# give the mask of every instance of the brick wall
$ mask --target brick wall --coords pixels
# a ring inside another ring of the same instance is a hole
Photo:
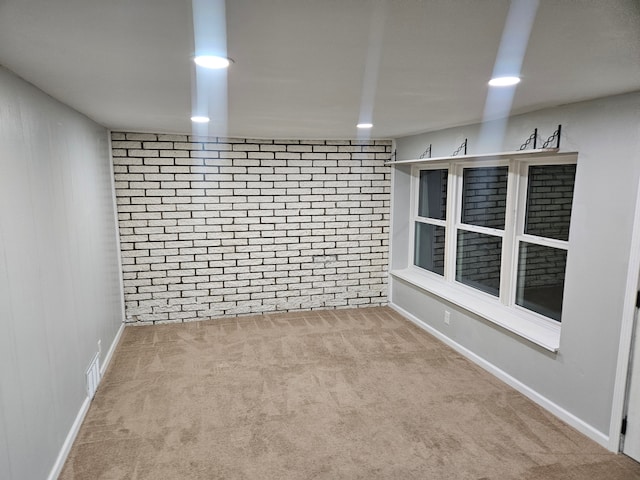
[[[128,322],[153,322],[182,321],[275,311],[381,305],[386,303],[390,185],[390,169],[383,164],[390,157],[390,141],[297,141],[197,138],[191,136],[113,132],[112,141],[124,279],[126,316]]]

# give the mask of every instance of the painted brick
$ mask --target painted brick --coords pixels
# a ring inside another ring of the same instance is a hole
[[[175,150],[161,150],[159,151],[160,157],[173,158],[189,158],[189,151]]]
[[[141,149],[142,147],[142,143],[138,141],[112,141],[112,148],[115,149]]]
[[[391,149],[391,142],[362,140],[259,140],[116,132],[112,136],[127,321],[145,323],[199,320],[204,318],[276,311],[385,304],[386,300],[390,188],[390,170],[384,164]],[[336,256],[332,261],[321,260],[325,256]]]
[[[157,135],[155,134],[139,133],[126,133],[126,139],[129,140],[150,141],[154,141],[157,139]]]

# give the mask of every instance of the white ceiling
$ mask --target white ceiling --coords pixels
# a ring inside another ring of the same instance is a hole
[[[387,138],[480,121],[510,2],[504,0],[238,0],[226,0],[228,55],[236,61],[228,72],[228,135],[261,138],[354,138],[361,110],[372,110],[373,138]],[[67,104],[109,128],[120,130],[191,133],[192,99],[208,89],[201,83],[196,96],[192,10],[191,0],[0,0],[0,64]],[[640,89],[640,2],[636,0],[540,0],[521,71],[523,80],[516,90],[511,113],[516,113]],[[210,87],[210,112],[216,114],[224,103],[223,90]],[[209,127],[209,134],[225,134],[214,125]]]

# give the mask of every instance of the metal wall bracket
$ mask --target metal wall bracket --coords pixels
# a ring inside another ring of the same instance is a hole
[[[555,148],[559,149],[560,147],[561,129],[562,125],[558,125],[558,127],[556,131],[543,143],[543,148],[548,148],[550,144],[551,145],[554,140],[556,141],[556,145]],[[555,147],[550,147],[553,148]]]
[[[560,149],[561,125],[559,125],[556,131],[543,142],[542,148],[553,148]],[[534,131],[522,145],[520,146],[519,151],[526,150],[533,142],[533,150],[537,149],[538,135],[538,129],[535,127]],[[556,145],[552,147],[552,145],[555,140]]]
[[[467,139],[466,137],[464,141],[452,155],[453,156],[457,156],[463,149],[463,155],[467,155]]]
[[[431,158],[432,150],[432,144],[429,144],[429,145],[425,151],[419,156],[419,159]]]
[[[536,149],[537,146],[538,130],[539,129],[535,128],[534,131],[525,142],[521,145],[519,149],[520,151],[525,150],[533,141],[533,149]]]

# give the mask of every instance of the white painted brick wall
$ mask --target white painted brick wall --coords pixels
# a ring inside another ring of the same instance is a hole
[[[390,187],[390,169],[383,164],[390,157],[390,141],[341,141],[263,140],[197,137],[180,135],[114,132],[111,136],[124,278],[126,318],[128,322],[177,322],[278,311],[343,308],[382,305],[387,303],[387,275]]]

